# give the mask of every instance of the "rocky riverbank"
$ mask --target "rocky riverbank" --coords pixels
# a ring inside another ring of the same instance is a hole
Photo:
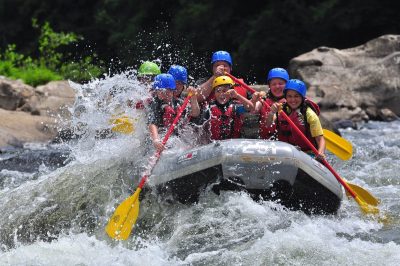
[[[60,123],[63,119],[68,119],[70,115],[68,109],[75,102],[75,93],[67,81],[55,81],[35,88],[25,84],[20,81],[12,80],[0,76],[0,147],[9,146],[18,147],[27,142],[45,142],[53,139],[57,134]]]
[[[319,47],[307,53],[294,58],[289,62],[289,72],[292,78],[299,78],[305,81],[308,87],[308,96],[318,103],[322,109],[321,119],[324,127],[332,128],[328,125],[332,123],[340,127],[354,127],[358,123],[372,120],[391,121],[397,119],[400,114],[400,93],[400,35],[385,35],[356,47],[342,50],[326,47]],[[0,147],[9,146],[18,147],[27,142],[45,142],[54,139],[57,135],[62,121],[68,121],[70,114],[68,108],[72,106],[75,100],[75,93],[68,81],[58,81],[34,88],[21,82],[0,77]],[[255,86],[257,90],[266,90],[267,86]]]

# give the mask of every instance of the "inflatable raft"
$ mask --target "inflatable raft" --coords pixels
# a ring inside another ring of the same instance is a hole
[[[275,200],[291,209],[304,211],[305,213],[332,214],[336,213],[340,206],[343,195],[342,188],[340,184],[329,170],[308,155],[298,150],[293,146],[283,142],[252,139],[232,139],[212,143],[204,146],[198,147],[176,154],[168,152],[164,153],[155,167],[149,181],[150,187],[156,188],[158,193],[169,193],[177,200],[184,203],[196,202],[200,194],[207,186],[211,186],[212,190],[217,193],[223,190],[242,190],[247,192],[255,199]]]

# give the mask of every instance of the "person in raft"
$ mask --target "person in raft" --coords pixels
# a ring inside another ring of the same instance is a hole
[[[285,119],[279,112],[283,110],[293,122],[314,146],[318,151],[317,160],[325,159],[325,141],[322,128],[318,116],[314,110],[312,105],[305,101],[306,93],[307,88],[303,81],[296,79],[291,79],[287,82],[283,93],[287,103],[275,103],[271,106],[271,110],[268,114],[266,123],[268,127],[275,122],[277,132],[278,140],[286,142],[299,147],[303,151],[311,155],[312,153],[311,149],[303,139],[296,132]]]
[[[178,65],[172,65],[167,72],[167,73],[172,75],[174,77],[176,86],[176,90],[174,92],[174,97],[177,98],[184,98],[182,94],[182,93],[185,89],[188,83],[188,75],[187,70],[185,67]]]
[[[176,91],[176,87],[175,80],[171,74],[160,74],[155,77],[153,85],[154,93],[154,98],[150,105],[148,116],[148,120],[150,137],[156,150],[160,152],[166,148],[162,143],[160,136],[163,132],[164,134],[172,124],[183,101],[174,97],[174,91]],[[197,117],[201,113],[195,96],[191,98],[191,108],[190,116]],[[196,93],[194,89],[191,89],[187,92],[195,94]]]
[[[286,101],[283,94],[283,91],[286,85],[289,80],[289,74],[285,69],[281,68],[272,68],[268,73],[267,78],[267,82],[269,89],[266,93],[264,91],[258,92],[253,93],[251,101],[254,105],[254,111],[250,114],[253,118],[253,128],[258,126],[258,138],[263,139],[271,139],[275,137],[275,133],[276,129],[275,127],[275,123],[269,126],[266,125],[267,116],[270,112],[270,106],[277,102],[279,103],[283,103]]]
[[[215,99],[210,101],[207,105],[203,107],[201,118],[199,116],[196,123],[202,125],[205,130],[202,131],[208,133],[206,138],[210,143],[210,140],[220,140],[234,138],[238,138],[240,135],[240,127],[241,123],[236,123],[240,117],[240,112],[238,109],[238,102],[248,110],[252,110],[254,107],[252,102],[240,94],[234,89],[234,82],[229,76],[220,76],[215,78],[212,85],[213,92],[215,96]]]
[[[213,75],[205,82],[199,86],[198,94],[197,98],[199,103],[207,102],[211,102],[215,99],[214,95],[213,84],[214,80],[218,77],[225,75],[225,73],[231,73],[232,69],[233,62],[231,56],[228,52],[224,51],[217,51],[213,53],[211,59],[211,63]],[[246,98],[252,98],[248,97],[248,93],[246,89],[238,85],[235,85],[235,89],[238,93]]]

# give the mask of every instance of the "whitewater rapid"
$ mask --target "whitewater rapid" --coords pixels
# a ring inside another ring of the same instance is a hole
[[[72,111],[75,115],[73,125],[82,131],[80,139],[51,148],[69,149],[70,161],[66,166],[53,170],[43,166],[35,173],[5,170],[0,171],[1,184],[0,191],[0,234],[1,238],[0,265],[276,265],[399,265],[400,258],[400,122],[372,122],[362,125],[359,130],[347,129],[340,131],[354,145],[354,157],[346,163],[328,155],[332,165],[342,177],[369,190],[372,194],[381,200],[379,210],[389,218],[387,223],[382,223],[377,219],[363,215],[354,200],[345,198],[336,216],[308,216],[301,212],[291,211],[274,202],[256,202],[243,192],[222,192],[219,196],[208,190],[202,194],[198,203],[194,205],[184,205],[163,200],[153,194],[142,200],[137,225],[129,239],[124,242],[115,242],[107,237],[104,228],[115,207],[133,191],[146,162],[145,134],[146,127],[141,113],[123,107],[128,97],[134,101],[145,98],[146,93],[129,72],[85,85],[73,84],[78,93],[78,99]],[[96,137],[97,132],[107,126],[111,115],[122,111],[135,118],[135,135],[115,135],[110,138],[102,139]],[[116,91],[115,96],[108,105],[110,89]]]

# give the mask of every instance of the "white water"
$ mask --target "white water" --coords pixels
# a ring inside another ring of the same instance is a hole
[[[400,122],[384,123],[375,122],[367,124],[360,131],[344,130],[342,135],[354,144],[354,157],[345,163],[331,157],[332,165],[342,177],[367,189],[382,201],[380,210],[392,219],[384,225],[372,217],[363,216],[354,201],[345,198],[337,216],[308,216],[300,212],[290,211],[273,202],[256,203],[243,193],[225,192],[218,196],[207,190],[196,205],[171,204],[154,197],[145,198],[142,202],[137,226],[129,240],[124,242],[114,242],[104,233],[104,227],[115,206],[129,195],[129,175],[139,177],[137,165],[145,163],[143,143],[146,128],[144,123],[136,122],[135,136],[117,135],[110,139],[96,139],[95,135],[100,125],[108,126],[108,120],[115,110],[120,108],[128,97],[137,100],[145,97],[145,91],[129,73],[101,80],[82,86],[75,85],[81,97],[75,107],[83,105],[86,111],[74,118],[74,125],[85,123],[85,132],[82,138],[70,146],[74,161],[68,165],[51,173],[44,173],[36,178],[26,174],[0,171],[8,180],[0,195],[1,212],[0,230],[11,227],[13,243],[10,247],[9,242],[1,242],[0,265],[272,265],[398,265],[400,261]],[[109,105],[99,106],[99,102],[106,99],[111,86],[121,90]],[[140,115],[132,109],[121,107],[126,113],[139,119]],[[44,227],[54,238],[45,238],[46,233],[37,231]],[[28,237],[20,237],[18,230],[29,230]],[[44,224],[51,224],[61,230],[54,230],[47,228]],[[80,209],[75,206],[83,203],[90,207]],[[66,219],[70,219],[73,223],[62,226]],[[56,208],[55,212],[49,213],[49,207]]]

